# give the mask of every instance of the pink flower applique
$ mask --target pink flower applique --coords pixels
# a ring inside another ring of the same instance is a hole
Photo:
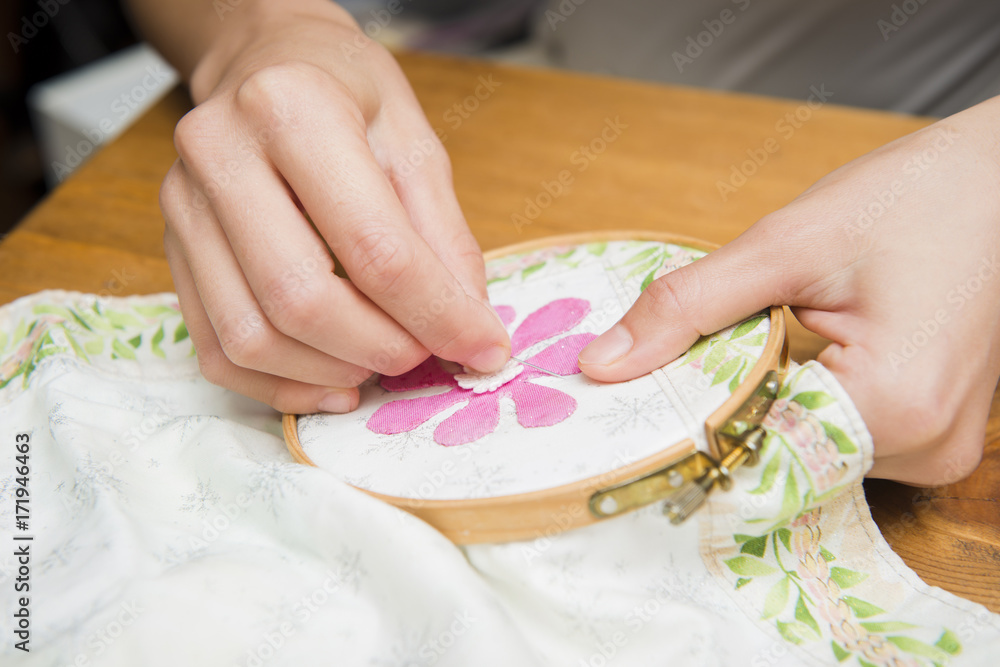
[[[525,428],[551,426],[562,422],[575,411],[577,404],[574,398],[559,390],[531,382],[536,378],[548,376],[534,368],[514,362],[495,374],[470,381],[468,374],[451,374],[444,370],[437,358],[432,357],[410,371],[397,377],[382,376],[380,383],[389,392],[401,392],[436,386],[451,387],[449,391],[429,396],[394,400],[380,407],[367,422],[367,428],[375,433],[391,435],[413,430],[441,412],[459,403],[466,403],[463,407],[443,421],[434,431],[434,442],[447,446],[467,444],[494,432],[499,422],[499,404],[502,397],[509,397],[514,403],[518,422]],[[512,355],[518,356],[530,347],[571,330],[590,313],[590,303],[584,299],[566,298],[553,301],[530,314],[511,336]],[[577,362],[578,354],[596,335],[588,333],[564,336],[525,361],[561,376],[573,375],[580,372]],[[497,312],[508,327],[515,317],[514,308],[499,305]]]

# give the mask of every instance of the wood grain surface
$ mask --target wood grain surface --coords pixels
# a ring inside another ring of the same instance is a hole
[[[822,175],[869,150],[928,124],[926,119],[826,105],[813,109],[800,102],[662,86],[543,70],[516,69],[492,63],[410,54],[399,58],[426,112],[452,157],[456,190],[468,220],[484,249],[554,234],[591,230],[634,228],[671,231],[720,243],[728,242],[763,215],[785,204]],[[43,289],[57,288],[116,295],[171,291],[172,284],[161,246],[162,222],[157,203],[159,183],[176,156],[172,141],[173,125],[191,104],[183,92],[175,91],[111,145],[98,153],[25,218],[0,245],[0,303]],[[927,490],[879,481],[865,483],[874,517],[895,550],[925,581],[1000,610],[1000,405],[995,396],[983,462],[973,476],[961,483]],[[745,168],[746,182],[723,198],[717,186],[760,150],[778,145],[762,164]],[[803,361],[822,350],[823,341],[792,324],[792,357]],[[555,198],[542,196],[562,174],[568,185]],[[511,219],[516,213],[530,222],[519,227]]]

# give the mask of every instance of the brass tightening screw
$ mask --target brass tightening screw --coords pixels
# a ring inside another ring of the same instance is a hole
[[[761,445],[766,433],[762,427],[757,426],[742,434],[737,445],[716,465],[708,469],[700,476],[683,487],[671,498],[666,501],[663,507],[663,512],[674,525],[684,522],[704,501],[717,482],[725,491],[732,487],[731,472],[749,461],[752,466],[756,462]]]

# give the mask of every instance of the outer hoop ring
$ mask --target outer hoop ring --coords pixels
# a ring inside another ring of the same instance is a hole
[[[459,500],[429,500],[398,497],[361,489],[366,493],[417,516],[437,529],[456,544],[514,541],[539,538],[600,521],[588,509],[589,498],[597,491],[618,485],[663,468],[697,451],[694,440],[687,438],[627,466],[571,483],[532,492],[487,498]],[[784,367],[787,356],[786,328],[783,307],[773,306],[769,308],[770,334],[760,358],[741,385],[705,422],[706,435],[712,454],[718,458],[721,451],[715,432],[750,396],[768,372]],[[709,252],[720,247],[716,244],[681,235],[642,230],[588,232],[555,236],[501,247],[484,253],[486,260],[543,249],[555,245],[576,245],[596,242],[634,240],[677,244]],[[285,414],[282,421],[285,442],[291,456],[299,463],[316,467],[303,449],[297,435],[297,415]]]

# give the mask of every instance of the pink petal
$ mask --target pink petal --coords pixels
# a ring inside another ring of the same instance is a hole
[[[527,360],[530,363],[557,374],[565,376],[580,373],[577,359],[581,350],[598,336],[591,333],[584,333],[571,335],[561,339]],[[531,367],[527,367],[526,371],[532,371]],[[538,370],[533,373],[539,375]]]
[[[499,419],[499,397],[497,393],[486,393],[472,396],[468,404],[442,422],[436,429],[434,433],[434,438],[437,443],[447,446],[452,446],[466,444],[479,439],[491,433],[496,429]]]
[[[567,331],[571,329],[582,321],[590,311],[590,304],[586,300],[574,298],[564,298],[552,302],[531,313],[519,326],[512,337],[512,354],[516,355],[532,345]]]
[[[469,391],[456,388],[445,393],[422,397],[395,400],[380,407],[369,419],[366,425],[370,431],[385,435],[396,434],[412,430],[425,422],[436,414],[461,401],[466,400],[473,394]]]
[[[575,399],[561,391],[529,382],[517,382],[515,386],[508,385],[510,394],[515,404],[518,422],[524,427],[529,428],[554,425],[564,420],[574,412],[577,406]]]
[[[513,307],[502,305],[498,306],[494,306],[494,309],[497,313],[505,327],[509,327],[515,317],[515,311]]]
[[[437,358],[432,356],[416,367],[398,376],[381,376],[380,385],[388,391],[399,392],[438,386],[457,386],[452,375],[444,371]]]

